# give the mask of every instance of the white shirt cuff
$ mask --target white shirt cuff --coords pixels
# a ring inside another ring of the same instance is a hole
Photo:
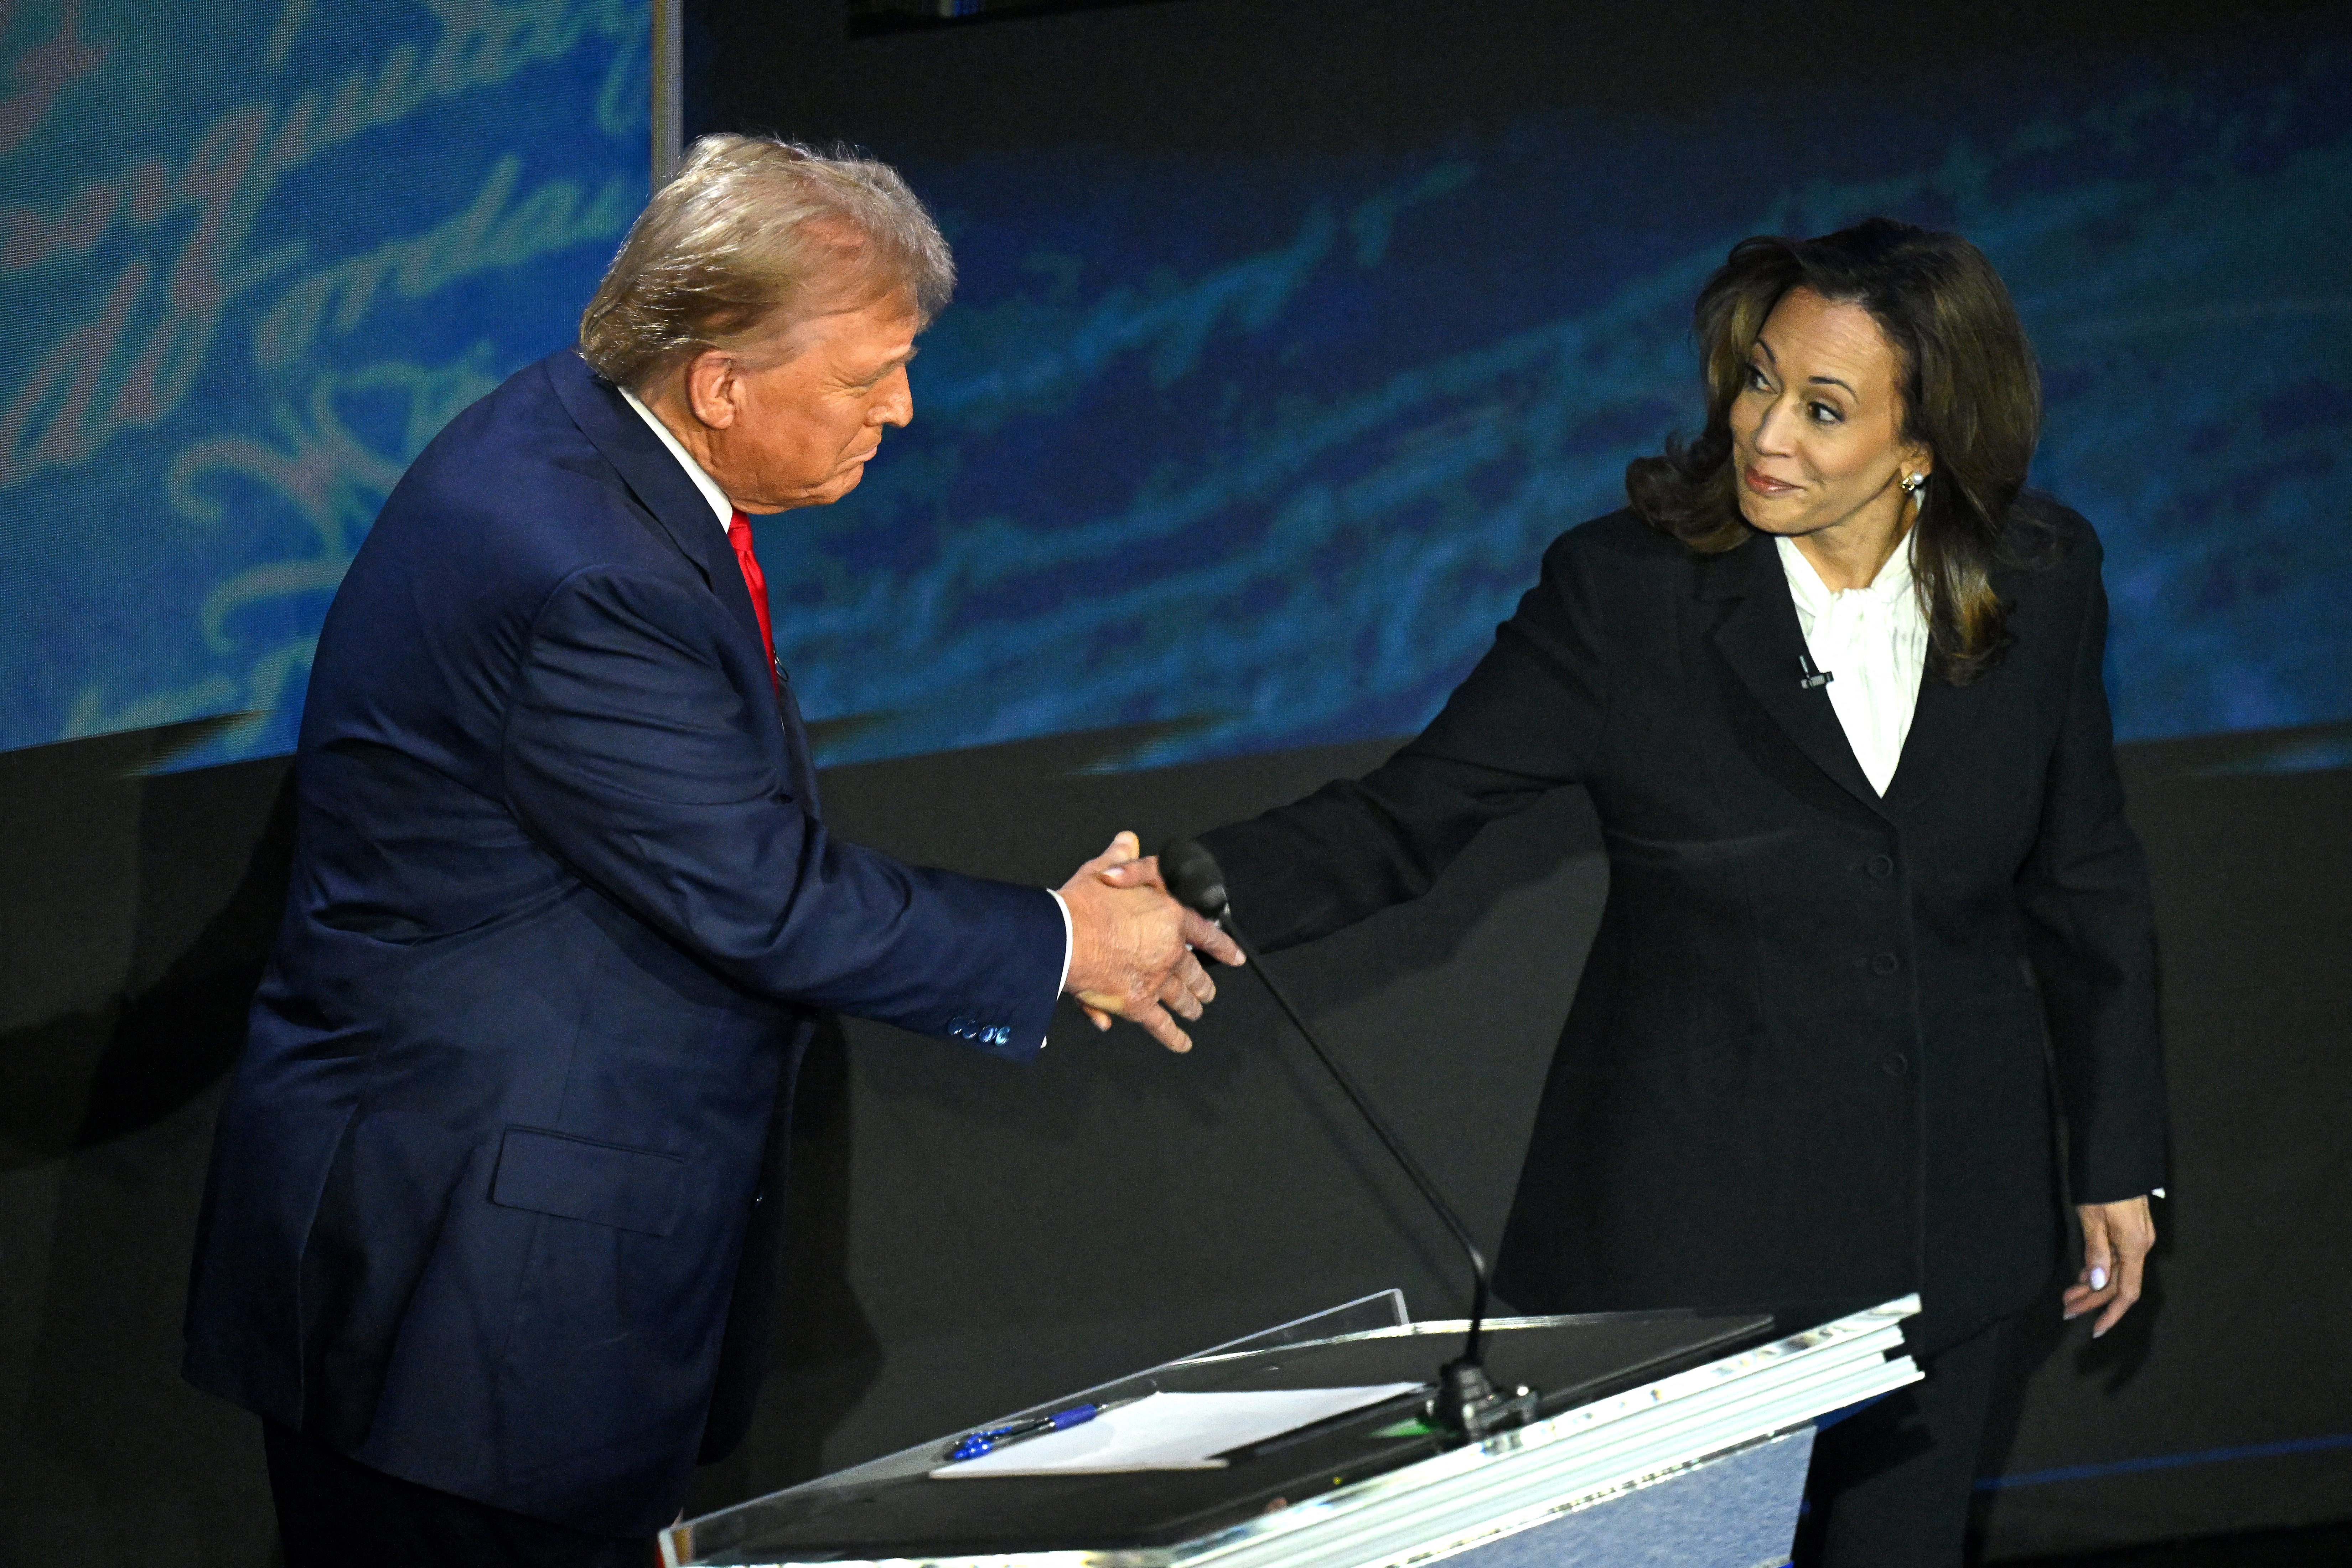
[[[1064,957],[1055,993],[1056,999],[1066,986],[1074,952],[1075,935],[1073,921],[1066,900],[1057,889],[1048,889],[1061,914],[1065,936]],[[1041,1040],[1041,1049],[1050,1041]]]

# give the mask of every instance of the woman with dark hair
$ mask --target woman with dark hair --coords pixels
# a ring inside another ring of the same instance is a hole
[[[1696,313],[1710,401],[1701,435],[1629,468],[1631,507],[1562,535],[1494,647],[1423,732],[1373,773],[1202,838],[1222,864],[1236,921],[1267,951],[1305,942],[1422,893],[1483,825],[1573,783],[1591,792],[1612,865],[1608,901],[1545,1088],[1498,1263],[1497,1289],[1521,1309],[1557,1312],[1687,1306],[1828,1310],[1921,1293],[1910,1337],[1927,1380],[1823,1431],[1815,1450],[1809,1552],[1833,1564],[1958,1563],[1976,1459],[2010,1322],[2050,1280],[2062,1231],[2052,1141],[2059,1121],[2085,1247],[2061,1310],[2106,1331],[2137,1298],[2165,1142],[2150,914],[2140,848],[2125,821],[2101,672],[2106,618],[2096,538],[2084,519],[2023,489],[2040,417],[2034,362],[2003,284],[1981,254],[1959,237],[1878,219],[1815,240],[1748,239],[1704,289]]]

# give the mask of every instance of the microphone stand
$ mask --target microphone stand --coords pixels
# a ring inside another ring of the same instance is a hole
[[[1352,1078],[1328,1051],[1234,921],[1222,871],[1211,852],[1194,839],[1181,839],[1165,847],[1158,858],[1162,879],[1173,898],[1228,932],[1284,1015],[1447,1231],[1470,1264],[1473,1279],[1472,1310],[1463,1353],[1443,1364],[1427,1413],[1434,1425],[1460,1440],[1474,1441],[1533,1420],[1540,1393],[1522,1384],[1507,1394],[1495,1389],[1483,1363],[1483,1332],[1491,1289],[1487,1263],[1462,1221]]]

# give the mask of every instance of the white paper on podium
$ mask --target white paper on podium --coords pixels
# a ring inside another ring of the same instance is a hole
[[[934,1479],[1222,1468],[1227,1462],[1214,1456],[1421,1389],[1422,1384],[1396,1383],[1333,1388],[1216,1393],[1157,1393],[1111,1410],[1077,1426],[1014,1442],[979,1458],[943,1465],[929,1472]]]

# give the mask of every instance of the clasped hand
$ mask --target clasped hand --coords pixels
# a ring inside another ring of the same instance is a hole
[[[1136,1023],[1172,1052],[1188,1052],[1192,1042],[1171,1014],[1195,1020],[1216,991],[1194,950],[1227,965],[1240,965],[1244,956],[1225,932],[1171,898],[1159,879],[1154,860],[1142,858],[1137,836],[1122,831],[1102,854],[1084,864],[1059,890],[1072,916],[1072,949],[1066,991],[1078,1000],[1098,1029],[1107,1029],[1113,1016]]]

